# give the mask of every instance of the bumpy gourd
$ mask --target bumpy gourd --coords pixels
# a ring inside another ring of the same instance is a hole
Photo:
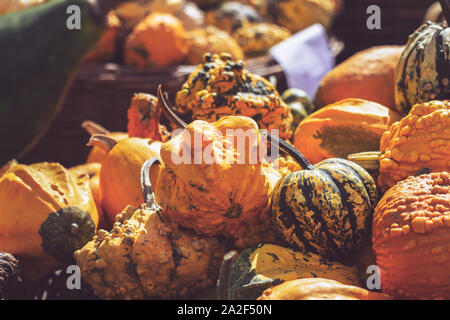
[[[229,54],[212,55],[205,54],[204,63],[199,65],[195,71],[189,75],[181,90],[177,92],[175,110],[186,118],[213,122],[226,115],[239,115],[251,117],[258,122],[260,129],[279,129],[279,136],[285,139],[290,138],[292,134],[291,124],[293,120],[291,112],[272,84],[261,76],[255,75],[244,69],[245,65],[244,61],[233,61]]]
[[[142,177],[144,197],[147,202],[136,209],[128,205],[118,216],[111,231],[100,230],[96,236],[80,250],[74,253],[83,278],[92,288],[95,294],[104,299],[185,298],[190,296],[200,289],[208,287],[215,283],[221,258],[224,252],[223,247],[216,238],[208,238],[200,236],[189,230],[181,229],[175,224],[171,222],[154,200],[154,196],[149,179],[150,168],[157,158],[153,158],[144,164]]]
[[[383,291],[397,298],[424,299],[450,299],[450,172],[439,172],[410,177],[399,182],[386,192],[376,207],[373,218],[373,245],[376,255],[376,260],[381,272],[381,284]]]
[[[158,99],[154,95],[143,93],[136,93],[131,100],[130,106],[127,112],[128,119],[127,130],[130,137],[148,138],[157,141],[165,141],[170,135],[164,125],[160,124],[161,109],[158,103]]]
[[[450,45],[450,28],[436,23],[428,22],[416,30],[409,38],[395,71],[395,95],[396,107],[399,112],[406,115],[413,105],[432,100],[439,100],[450,99],[450,52],[448,48]],[[448,14],[447,20],[450,19],[450,8]]]
[[[157,201],[171,220],[185,227],[190,228],[201,234],[210,235],[222,235],[236,240],[236,245],[241,248],[257,244],[263,240],[272,240],[268,212],[269,201],[273,186],[280,177],[280,173],[257,156],[254,151],[267,146],[261,143],[261,139],[256,122],[248,117],[226,116],[213,123],[197,120],[188,125],[183,131],[161,146],[161,157],[164,163],[161,169],[155,191]],[[248,136],[251,143],[237,140],[241,135],[235,133],[242,132],[242,137]]]
[[[372,210],[376,203],[378,197],[375,183],[369,173],[355,163],[342,159],[336,158],[326,159],[313,167],[303,155],[289,145],[277,139],[269,138],[286,151],[302,166],[303,170],[291,173],[279,180],[272,194],[271,212],[273,224],[279,235],[292,246],[303,252],[313,252],[333,260],[345,261],[370,239],[370,225]]]
[[[279,246],[270,244],[264,244],[254,248],[249,248],[241,252],[237,259],[233,264],[230,275],[230,281],[229,296],[233,299],[255,299],[260,296],[263,291],[268,288],[279,284],[283,282],[301,278],[321,277],[336,280],[348,285],[359,285],[356,269],[352,267],[345,266],[337,262],[331,262],[315,254],[309,253],[303,253]]]
[[[258,300],[387,300],[392,299],[388,295],[369,291],[365,289],[355,286],[343,284],[337,281],[319,278],[306,278],[304,279],[300,279],[288,281],[269,289],[265,290]]]
[[[0,177],[0,243],[2,248],[20,258],[24,267],[24,272],[31,280],[36,280],[63,263],[71,262],[73,258],[73,252],[86,243],[88,238],[92,238],[98,223],[98,216],[96,206],[90,190],[88,177],[84,176],[76,178],[66,169],[58,163],[44,163],[33,164],[28,166],[20,164],[11,165]]]
[[[291,36],[291,32],[286,28],[270,23],[245,23],[242,27],[233,32],[233,37],[242,48],[247,58],[261,56],[267,54],[272,47]]]
[[[175,65],[183,61],[188,51],[185,40],[186,32],[180,20],[169,14],[158,12],[154,12],[138,23],[127,37],[125,41],[124,50],[124,58],[127,65],[139,67],[160,68]]]
[[[380,139],[384,132],[388,129],[390,124],[400,119],[402,117],[395,112],[377,103],[359,99],[349,98],[337,102],[320,109],[307,117],[298,125],[294,134],[294,146],[303,153],[306,158],[314,164],[328,158],[345,158],[348,154],[370,150],[378,150],[380,146]]]

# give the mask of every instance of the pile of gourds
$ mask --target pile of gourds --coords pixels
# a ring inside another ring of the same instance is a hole
[[[247,71],[244,62],[235,60],[228,54],[205,54],[203,61],[180,88],[173,108],[160,87],[155,95],[140,92],[133,96],[129,107],[127,132],[111,132],[88,120],[82,125],[91,135],[88,146],[93,147],[85,164],[68,169],[56,163],[20,164],[13,160],[0,168],[0,248],[18,257],[24,277],[37,281],[55,269],[72,264],[79,265],[84,285],[88,285],[96,296],[103,299],[214,298],[216,287],[220,299],[450,299],[450,121],[449,52],[449,28],[434,24],[426,24],[417,30],[404,47],[379,47],[358,54],[336,67],[323,80],[313,103],[301,90],[293,89],[280,95],[270,82]],[[0,253],[0,291],[3,279],[14,278],[16,259]],[[377,92],[363,89],[387,83],[390,78],[391,88]],[[368,62],[371,72],[366,73],[353,67]],[[369,286],[370,270],[376,270],[374,279],[381,285]],[[270,151],[271,156],[251,156],[253,150]],[[245,134],[243,148],[237,143],[239,136],[231,132]],[[171,124],[162,125],[160,119],[163,112]],[[374,50],[391,59],[374,58]],[[360,87],[350,87],[355,80]]]

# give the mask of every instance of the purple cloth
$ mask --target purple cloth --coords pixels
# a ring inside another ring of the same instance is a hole
[[[334,67],[335,61],[334,57],[329,47],[328,37],[323,26],[319,24],[315,24],[293,35],[289,38],[271,48],[270,53],[282,68],[286,76],[289,88],[295,88],[302,89],[313,99],[322,78]]]

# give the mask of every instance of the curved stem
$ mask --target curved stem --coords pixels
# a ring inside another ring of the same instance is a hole
[[[93,121],[89,120],[85,120],[81,125],[81,127],[87,131],[90,135],[96,134],[100,134],[107,135],[111,132],[99,124]]]
[[[92,135],[88,143],[87,142],[87,146],[96,146],[108,152],[117,144],[117,140],[111,137],[101,134],[95,134],[93,135]]]
[[[141,168],[140,174],[141,186],[145,205],[146,205],[148,209],[152,209],[156,211],[161,221],[164,221],[160,215],[159,212],[161,209],[157,203],[156,203],[154,191],[151,182],[150,175],[150,171],[153,165],[160,164],[159,158],[153,157],[152,158],[144,162]]]
[[[232,266],[234,262],[238,257],[238,253],[235,249],[231,251],[227,252],[224,256],[220,270],[219,277],[217,284],[217,300],[229,300],[228,297],[229,284],[230,280]]]
[[[168,102],[168,99],[165,98],[163,93],[162,91],[162,87],[163,86],[159,85],[157,90],[157,94],[158,100],[161,106],[164,113],[168,116],[169,120],[173,122],[178,126],[184,129],[187,125],[175,112],[171,107]]]
[[[303,154],[302,154],[291,145],[287,143],[283,140],[278,138],[278,137],[272,135],[266,130],[260,130],[261,135],[266,138],[271,145],[285,152],[292,157],[293,157],[296,162],[300,164],[303,169],[308,170],[313,170],[314,166],[307,160]]]
[[[439,2],[442,8],[444,16],[447,21],[447,24],[450,24],[450,5],[449,0],[439,0]]]

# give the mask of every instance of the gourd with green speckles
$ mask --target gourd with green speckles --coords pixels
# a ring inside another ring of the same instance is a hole
[[[316,254],[310,253],[303,253],[279,246],[270,244],[264,244],[257,247],[249,248],[241,252],[238,258],[233,263],[230,274],[229,299],[256,299],[266,289],[286,281],[302,278],[307,278],[318,277],[336,280],[349,285],[359,285],[356,268],[343,265],[338,262],[331,262]]]
[[[234,115],[250,117],[255,120],[261,129],[279,129],[279,136],[288,140],[292,134],[292,126],[293,117],[288,107],[272,84],[263,77],[251,73],[245,69],[245,61],[233,61],[228,54],[215,55],[205,54],[204,63],[199,65],[195,71],[191,73],[181,89],[177,94],[174,108],[188,123],[192,120],[204,120],[212,123],[224,116]]]
[[[353,253],[367,243],[370,238],[370,226],[372,210],[375,205],[378,197],[375,183],[370,174],[361,167],[350,161],[338,158],[326,159],[313,167],[305,157],[290,145],[276,138],[269,136],[271,143],[279,146],[286,151],[302,166],[303,170],[291,173],[279,180],[272,195],[271,216],[273,224],[279,235],[292,246],[303,252],[310,252],[319,254],[329,259],[344,261]]]
[[[377,103],[361,99],[349,98],[334,103],[318,110],[303,120],[297,127],[294,134],[294,146],[303,153],[308,160],[313,163],[317,163],[328,158],[344,158],[353,153],[371,150],[378,150],[381,136],[388,129],[390,124],[400,119],[402,117],[395,112]]]
[[[291,88],[284,91],[282,95],[282,99],[286,102],[294,118],[292,125],[293,130],[295,130],[298,124],[310,114],[313,112],[314,107],[312,102],[306,92],[300,89]]]
[[[95,232],[98,222],[98,216],[96,206],[89,185],[89,179],[87,175],[75,176],[58,163],[38,163],[26,166],[13,161],[0,171],[0,244],[1,248],[15,255],[21,259],[25,275],[32,280],[37,280],[60,265],[73,262],[73,253],[91,239]]]
[[[405,49],[396,68],[395,75],[395,93],[396,107],[398,111],[405,115],[408,113],[412,106],[418,103],[436,100],[450,99],[450,28],[444,25],[428,22],[416,30],[409,38]],[[450,8],[448,0],[441,0],[441,5],[448,21],[450,20]]]

